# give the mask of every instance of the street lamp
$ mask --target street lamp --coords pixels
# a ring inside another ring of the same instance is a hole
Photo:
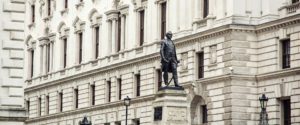
[[[88,120],[86,116],[85,115],[82,121],[79,121],[79,125],[91,125],[93,124],[89,121]]]
[[[261,98],[260,96],[259,99],[261,106],[260,120],[259,125],[268,125],[268,115],[266,111],[267,103],[268,99],[265,95],[264,93]]]
[[[128,106],[130,106],[130,101],[131,99],[127,96],[128,97],[124,98],[124,104],[126,107],[126,118],[125,125],[127,125],[127,121],[128,111]]]

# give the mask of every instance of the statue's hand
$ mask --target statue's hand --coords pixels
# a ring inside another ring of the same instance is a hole
[[[165,59],[164,58],[164,62],[169,63],[169,61]]]

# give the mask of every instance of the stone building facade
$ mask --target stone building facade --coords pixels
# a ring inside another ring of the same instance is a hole
[[[269,99],[267,109],[269,116],[269,123],[273,125],[296,125],[300,123],[300,6],[299,0],[156,0],[26,0],[25,38],[25,99],[29,117],[25,123],[29,125],[76,125],[86,115],[94,125],[116,125],[125,124],[125,107],[122,100],[127,96],[131,98],[131,105],[129,106],[128,123],[132,125],[154,125],[154,109],[153,102],[161,85],[160,60],[159,53],[161,40],[166,31],[173,31],[178,57],[181,62],[178,69],[179,77],[179,83],[184,87],[186,95],[186,113],[180,118],[190,125],[257,125],[259,120],[260,106],[258,99],[264,93]]]
[[[1,18],[0,25],[0,75],[0,124],[3,125],[7,124],[12,125],[23,125],[26,118],[26,112],[24,106],[24,90],[23,85],[24,83],[23,74],[24,42],[23,44],[24,38],[24,27],[25,5],[25,1],[21,0],[6,0],[0,2],[0,14]]]

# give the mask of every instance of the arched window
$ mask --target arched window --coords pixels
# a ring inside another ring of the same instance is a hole
[[[76,60],[77,62],[75,63],[80,64],[83,62],[83,46],[84,32],[85,22],[81,21],[77,16],[73,23],[73,25],[75,29],[76,39],[77,39],[76,42],[76,49],[77,47],[76,52],[77,53]]]
[[[34,43],[37,43],[33,40],[32,36],[28,36],[26,40],[27,52],[27,59],[28,57],[27,62],[28,62],[27,65],[28,63],[27,70],[28,68],[27,72],[28,71],[27,75],[28,74],[27,78],[29,79],[33,78],[34,74],[34,63],[35,57],[34,59],[35,55],[34,57],[35,53],[35,48],[36,44]]]
[[[61,69],[63,69],[67,67],[67,58],[68,44],[69,28],[67,28],[65,23],[63,22],[61,23],[60,24],[58,28],[59,36],[61,42],[60,43],[60,59],[61,61],[60,60]]]
[[[195,96],[192,101],[190,108],[191,106],[190,112],[191,120],[192,124],[201,124],[209,122],[207,120],[208,115],[207,114],[207,107],[203,98],[199,96]]]
[[[101,22],[102,16],[100,15],[99,14],[96,9],[94,9],[90,12],[89,17],[89,19],[91,23],[92,35],[93,39],[92,37],[93,42],[92,40],[93,47],[92,50],[93,59],[96,59],[100,57],[100,41],[101,33],[100,35],[101,29]]]

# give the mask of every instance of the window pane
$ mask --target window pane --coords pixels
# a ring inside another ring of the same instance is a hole
[[[203,6],[203,18],[206,18],[208,16],[209,12],[209,0],[204,0],[203,3],[204,1]]]
[[[286,100],[283,100],[282,102],[283,106],[282,110],[283,108],[283,116],[284,118],[283,117],[284,123],[284,125],[291,125],[291,105],[290,107],[291,103],[290,105],[290,99]]]
[[[166,12],[167,8],[166,3],[167,2],[161,4],[161,39],[164,39],[164,37],[166,33]]]
[[[140,46],[143,45],[144,41],[144,10],[140,11]]]
[[[283,70],[285,68],[290,68],[290,41],[288,38],[287,40],[283,40],[282,43],[282,66]]]
[[[201,52],[197,54],[198,58],[197,56],[198,60],[198,79],[205,77],[204,76],[204,54],[205,53]]]

